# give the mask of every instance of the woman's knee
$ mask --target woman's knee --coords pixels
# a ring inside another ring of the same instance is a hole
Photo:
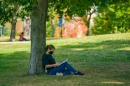
[[[67,61],[62,64],[64,65],[69,64]]]

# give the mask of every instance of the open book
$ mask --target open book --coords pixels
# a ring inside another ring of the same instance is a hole
[[[65,60],[60,63],[60,65],[68,61],[68,59]]]

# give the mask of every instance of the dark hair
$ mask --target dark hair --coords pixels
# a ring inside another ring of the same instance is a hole
[[[45,51],[47,51],[48,49],[52,50],[50,49],[55,49],[54,45],[48,45],[45,47]]]
[[[23,34],[24,34],[24,32],[20,33]]]

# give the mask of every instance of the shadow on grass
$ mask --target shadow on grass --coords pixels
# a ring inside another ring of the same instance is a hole
[[[61,48],[87,48],[85,49],[89,48],[93,48],[101,46],[111,46],[111,48],[115,46],[117,48],[125,47],[122,45],[125,45],[130,46],[130,40],[106,40],[108,41],[104,41],[96,43],[90,42],[82,43],[82,42],[76,45],[71,44],[67,45],[61,46]]]
[[[23,51],[18,51],[13,53],[9,54],[11,53],[0,54],[0,72],[9,72],[19,70],[20,71],[25,69],[25,67],[29,66],[27,64],[29,61],[29,52]]]

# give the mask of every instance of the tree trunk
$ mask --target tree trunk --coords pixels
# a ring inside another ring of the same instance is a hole
[[[51,18],[50,22],[51,20],[51,24],[52,32],[52,37],[54,37],[54,24]]]
[[[90,22],[91,16],[92,14],[90,12],[87,22],[88,29],[86,35],[89,36],[90,34]]]
[[[16,29],[17,15],[18,6],[16,4],[13,9],[13,13],[11,25],[13,26],[11,28],[10,41],[15,41],[15,37]]]
[[[48,0],[38,0],[38,4],[34,6],[34,10],[32,11],[31,18],[31,47],[30,62],[29,67],[28,74],[38,74],[43,72],[42,65],[42,56],[45,52],[46,40],[46,20],[48,5]]]

